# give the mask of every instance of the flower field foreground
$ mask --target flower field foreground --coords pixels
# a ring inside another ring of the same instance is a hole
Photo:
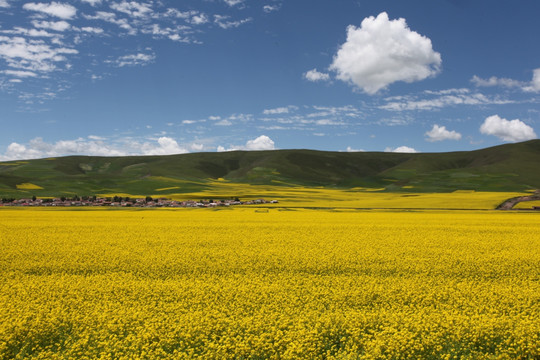
[[[313,210],[256,212],[252,207],[229,210],[98,210],[2,209],[0,215],[0,359],[351,359],[538,359],[540,352],[540,214],[485,211],[340,211]]]

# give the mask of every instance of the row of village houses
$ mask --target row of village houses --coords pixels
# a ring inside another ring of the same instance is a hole
[[[213,207],[237,205],[249,205],[272,204],[278,203],[278,200],[272,200],[258,199],[245,201],[235,200],[203,200],[197,201],[191,200],[183,201],[179,201],[162,198],[149,200],[144,198],[128,199],[124,199],[116,201],[110,198],[90,198],[85,200],[79,199],[79,200],[55,198],[56,199],[34,199],[18,199],[6,201],[0,201],[0,206],[45,206],[60,207],[83,206],[101,206],[124,207]]]

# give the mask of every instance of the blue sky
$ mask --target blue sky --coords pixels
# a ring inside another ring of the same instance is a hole
[[[540,130],[540,49],[538,45],[540,2],[534,0],[508,1],[480,0],[340,1],[248,0],[196,0],[168,1],[84,0],[60,1],[0,0],[0,160],[35,158],[75,154],[98,155],[166,154],[208,151],[284,149],[299,148],[338,151],[372,151],[435,152],[468,150],[536,138]]]

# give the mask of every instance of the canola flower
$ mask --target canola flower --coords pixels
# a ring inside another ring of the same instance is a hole
[[[338,211],[312,210],[255,212],[253,208],[228,210],[99,210],[1,209],[0,220],[0,359],[429,359],[537,359],[540,355],[540,219],[537,213],[509,213],[490,211]]]
[[[21,184],[17,184],[16,187],[17,189],[24,190],[38,190],[43,189],[42,187],[31,183],[23,183]]]

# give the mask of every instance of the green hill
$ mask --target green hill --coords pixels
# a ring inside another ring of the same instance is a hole
[[[75,156],[0,163],[0,197],[23,197],[33,194],[40,196],[59,196],[67,194],[89,195],[103,193],[154,194],[158,188],[164,194],[200,191],[211,186],[211,180],[221,178],[238,183],[334,187],[341,188],[361,187],[384,188],[388,191],[445,192],[460,190],[493,191],[521,191],[540,188],[540,139],[514,144],[509,144],[473,151],[464,152],[407,154],[403,153],[363,152],[351,153],[304,150],[244,151],[213,153],[198,153],[164,156],[103,157]]]

